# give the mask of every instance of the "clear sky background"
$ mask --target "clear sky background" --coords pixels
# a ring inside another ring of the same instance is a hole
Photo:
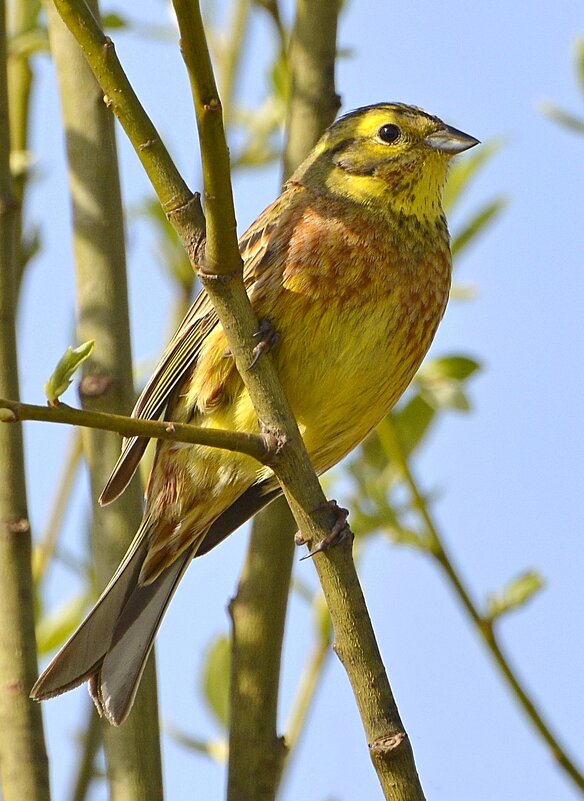
[[[538,568],[546,578],[546,588],[532,603],[503,622],[501,632],[514,664],[552,723],[584,764],[583,635],[583,397],[582,364],[584,140],[551,123],[537,109],[544,97],[581,114],[584,104],[575,80],[571,47],[584,28],[583,6],[572,1],[471,3],[464,1],[392,3],[385,0],[351,0],[341,19],[339,43],[352,54],[338,62],[337,83],[345,111],[372,102],[398,100],[418,105],[484,141],[501,136],[506,145],[481,176],[462,205],[459,220],[493,195],[506,194],[510,204],[496,225],[458,264],[458,280],[475,284],[480,293],[474,302],[451,304],[432,349],[433,355],[464,352],[484,362],[484,372],[472,383],[473,415],[449,415],[418,459],[415,469],[425,488],[437,491],[436,512],[455,560],[479,601],[527,568]],[[438,801],[572,801],[578,797],[520,712],[438,572],[423,556],[379,539],[364,553],[361,575],[380,645],[428,798]],[[43,403],[42,383],[73,336],[73,285],[68,203],[54,75],[48,59],[41,58],[32,132],[39,176],[29,204],[29,217],[42,222],[43,251],[27,274],[20,317],[22,398]],[[241,531],[190,569],[157,639],[162,719],[203,737],[220,737],[221,731],[199,702],[198,674],[208,642],[228,627],[226,604],[233,593],[247,540]],[[332,656],[305,736],[284,793],[285,801],[361,800],[381,798],[344,670]],[[139,94],[193,188],[201,188],[192,106],[176,43],[144,41],[139,33],[115,35],[118,52]],[[172,296],[154,255],[154,240],[143,224],[129,222],[128,235],[132,325],[135,358],[142,364],[154,361],[167,338]],[[50,425],[32,424],[25,429],[33,531],[40,533],[49,508],[68,433]],[[44,704],[55,800],[65,799],[77,753],[76,728],[88,701],[84,689]],[[164,739],[164,763],[168,799],[217,801],[224,796],[225,769]],[[300,603],[293,602],[285,649],[282,702],[282,726],[311,641],[310,618]],[[234,189],[241,232],[278,193],[279,169],[237,175]],[[242,89],[251,102],[264,94],[268,23],[259,15],[253,29]],[[139,163],[120,135],[125,202],[130,210],[150,193]],[[81,477],[68,521],[66,547],[81,553],[90,501],[86,476]],[[167,6],[157,0],[147,0],[132,8],[133,19],[168,23]],[[56,605],[75,590],[67,570],[54,570],[49,601]],[[295,566],[303,582],[317,583],[310,561]],[[103,786],[92,797],[106,798]]]

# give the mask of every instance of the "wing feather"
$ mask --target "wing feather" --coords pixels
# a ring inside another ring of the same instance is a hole
[[[154,372],[140,396],[132,412],[132,417],[144,419],[158,419],[162,417],[174,392],[196,364],[203,343],[208,335],[219,323],[211,302],[206,292],[202,289],[164,352]],[[261,271],[262,262],[269,248],[270,242],[281,219],[282,211],[288,207],[286,192],[267,208],[240,239],[240,249],[244,263],[244,283],[249,294]],[[99,499],[102,505],[112,502],[125,490],[136,470],[147,446],[149,439],[142,437],[123,439],[121,453],[109,479]],[[291,187],[287,192],[297,191],[297,187]]]

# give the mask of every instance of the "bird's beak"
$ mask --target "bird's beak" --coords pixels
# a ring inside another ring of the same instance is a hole
[[[479,140],[451,126],[445,125],[443,128],[429,135],[424,139],[424,143],[432,149],[453,155],[463,152],[479,144]]]

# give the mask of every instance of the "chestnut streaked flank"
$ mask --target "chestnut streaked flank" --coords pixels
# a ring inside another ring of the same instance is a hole
[[[476,145],[479,141],[415,107],[391,103],[363,107],[344,116],[331,126],[287,183],[281,195],[260,216],[240,240],[246,286],[257,317],[271,322],[280,336],[272,355],[317,473],[331,468],[360,443],[397,401],[413,377],[429,347],[447,303],[451,279],[449,237],[440,199],[451,157]],[[171,597],[193,557],[206,552],[281,493],[272,471],[245,455],[159,440],[147,488],[144,519],[127,553],[96,606],[39,678],[30,695],[40,701],[87,682],[98,711],[117,726],[128,716],[154,638]],[[228,342],[204,291],[193,304],[136,405],[134,415],[239,431],[258,432],[256,414],[232,359],[225,356]],[[135,438],[124,441],[121,455],[100,500],[109,504],[125,489],[143,455],[147,440]]]

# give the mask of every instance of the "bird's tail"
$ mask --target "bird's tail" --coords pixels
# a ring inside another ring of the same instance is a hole
[[[148,518],[146,518],[121,564],[91,612],[37,680],[31,692],[31,697],[38,701],[58,695],[89,680],[89,690],[100,714],[105,716],[113,725],[121,725],[129,713],[154,639],[169,603],[193,556],[193,549],[188,549],[153,581],[146,585],[139,585],[140,570],[148,549]]]

